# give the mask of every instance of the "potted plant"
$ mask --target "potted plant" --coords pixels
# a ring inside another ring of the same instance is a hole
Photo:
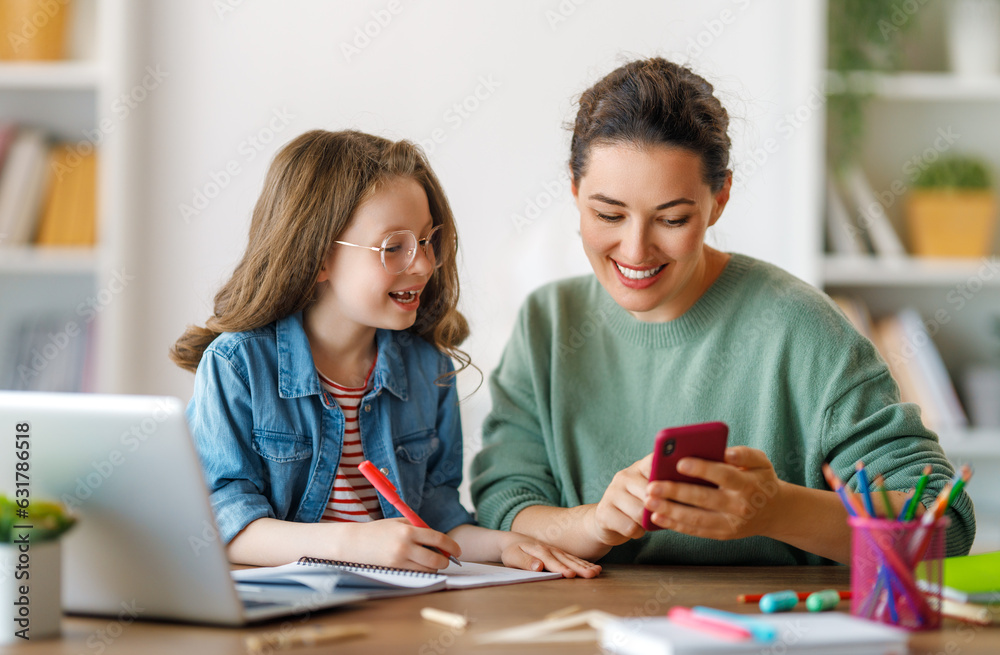
[[[919,172],[913,181],[913,188],[908,197],[906,215],[912,253],[926,257],[983,257],[990,254],[995,224],[996,198],[989,169],[983,161],[974,157],[957,155],[940,158]]]
[[[899,0],[833,0],[828,3],[828,69],[840,75],[827,86],[828,118],[829,123],[828,146],[830,162],[839,169],[856,162],[865,139],[865,110],[872,97],[871,89],[852,85],[849,78],[858,73],[889,73],[899,69],[903,59],[902,42],[906,32],[910,31],[918,20],[916,15],[894,21],[893,17],[899,12]]]
[[[75,521],[58,503],[9,498],[0,494],[0,643],[19,643],[60,634],[61,611],[61,555],[59,537],[74,525]]]

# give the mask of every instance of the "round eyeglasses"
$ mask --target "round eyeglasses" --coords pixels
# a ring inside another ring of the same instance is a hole
[[[419,240],[411,230],[396,231],[389,233],[384,239],[380,247],[359,245],[342,241],[334,241],[334,243],[347,246],[362,248],[380,253],[381,261],[384,268],[389,274],[396,275],[401,274],[409,268],[414,261],[418,246],[423,249],[424,253],[435,269],[440,268],[443,262],[441,257],[443,234],[443,225],[437,225],[425,237]]]

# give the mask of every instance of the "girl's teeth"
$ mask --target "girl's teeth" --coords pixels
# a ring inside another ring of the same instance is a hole
[[[405,292],[390,292],[390,296],[391,296],[398,301],[404,303],[409,303],[414,301],[418,296],[420,292],[414,291],[407,291]]]
[[[637,280],[645,279],[653,276],[657,274],[662,270],[663,266],[661,266],[651,269],[641,271],[622,267],[615,261],[615,266],[622,275],[628,279]]]

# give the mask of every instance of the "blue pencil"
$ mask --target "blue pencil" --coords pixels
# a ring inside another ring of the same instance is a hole
[[[869,488],[869,483],[863,462],[859,460],[856,464],[856,469],[858,476],[860,489],[865,508],[871,517],[875,518],[877,515],[874,507]]]

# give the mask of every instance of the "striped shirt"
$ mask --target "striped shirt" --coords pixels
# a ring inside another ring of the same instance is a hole
[[[371,373],[375,365],[374,361],[363,386],[352,388],[337,384],[317,371],[322,387],[331,394],[343,412],[345,419],[345,426],[341,458],[337,470],[333,488],[320,521],[365,522],[383,518],[376,490],[358,470],[358,465],[365,460],[362,448],[358,416],[359,405],[365,392],[370,388]]]

